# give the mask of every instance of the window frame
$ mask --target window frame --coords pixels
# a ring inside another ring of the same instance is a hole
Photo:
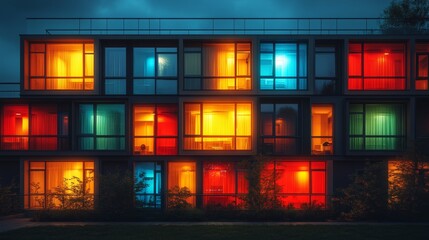
[[[126,124],[126,107],[124,103],[81,103],[77,105],[77,111],[79,120],[77,125],[78,127],[78,131],[76,133],[77,149],[80,151],[125,151],[127,143]],[[97,109],[99,105],[104,105],[108,106],[113,105],[122,105],[124,112],[123,120],[124,124],[124,135],[97,135]],[[81,116],[81,112],[80,107],[84,105],[92,106],[93,115],[92,120],[92,125],[93,133],[82,133],[82,121],[80,120]],[[119,149],[97,149],[97,139],[100,138],[116,139],[119,140]],[[93,146],[91,149],[89,149],[82,147],[83,141],[86,138],[92,138]],[[123,148],[120,147],[123,143]]]
[[[183,102],[183,113],[184,111],[183,120],[183,138],[182,151],[205,151],[203,152],[211,151],[231,151],[236,152],[249,151],[253,151],[253,133],[252,129],[253,123],[253,102],[249,101],[237,102],[238,101],[218,102],[195,101]],[[203,130],[204,128],[203,121],[204,123],[204,104],[234,104],[234,135],[212,135],[204,136]],[[237,109],[239,104],[245,104],[249,105],[250,113],[250,135],[238,135],[237,132],[237,119],[238,114]],[[200,115],[199,119],[200,133],[198,134],[186,134],[186,127],[187,129],[186,120],[186,105],[199,105],[199,111]],[[204,149],[204,138],[231,138],[232,145],[230,149]],[[199,149],[195,149],[187,148],[186,145],[187,139],[191,140],[197,138],[201,138],[201,146]],[[237,138],[244,138],[248,139],[248,149],[237,149]]]
[[[179,113],[177,104],[149,104],[143,103],[145,104],[134,104],[133,107],[133,136],[132,134],[133,140],[133,154],[136,155],[146,156],[161,155],[177,155],[178,151],[178,127]],[[153,120],[154,127],[152,135],[135,135],[135,129],[137,124],[136,121],[136,109],[139,107],[153,107],[153,111],[154,121]],[[158,109],[163,107],[168,107],[175,108],[175,112],[167,112],[171,114],[175,114],[176,120],[176,135],[163,136],[165,135],[158,136],[158,131],[157,133],[159,117]],[[172,139],[173,137],[175,140],[175,148],[174,153],[162,154],[158,152],[158,139]],[[138,155],[136,149],[136,139],[139,138],[144,139],[149,138],[153,138],[153,147],[154,149],[151,154],[145,154],[142,146],[141,151]]]
[[[196,44],[194,43],[185,43],[183,59],[184,60],[183,69],[184,67],[183,90],[186,91],[250,91],[253,89],[252,54],[252,44],[249,40],[245,42],[205,42]],[[204,73],[204,49],[203,51],[205,45],[218,45],[221,44],[234,44],[234,76],[206,76]],[[200,66],[200,74],[186,74],[186,54],[194,54],[198,52],[200,56],[199,60]],[[234,89],[218,89],[206,87],[205,83],[207,79],[234,79]],[[242,52],[248,52],[249,54],[248,58],[249,64],[249,74],[241,75],[237,72],[238,60],[237,55]],[[241,78],[246,78],[249,86],[246,88],[240,88],[238,82]],[[187,81],[198,81],[199,87],[197,88],[187,88]],[[238,50],[238,44],[249,44],[249,50]]]
[[[347,59],[348,68],[347,77],[347,91],[404,91],[408,90],[407,64],[407,55],[408,51],[406,43],[402,42],[357,42],[351,41],[349,43]],[[390,45],[389,51],[396,46],[401,46],[403,49],[402,56],[403,54],[403,76],[371,76],[365,75],[365,57],[368,53],[365,48],[365,46],[372,45],[379,45],[384,44]],[[382,89],[369,89],[365,87],[365,81],[373,79],[387,79],[391,81],[396,81],[403,80],[403,89],[390,89],[386,88]],[[350,75],[350,54],[360,54],[360,75]],[[350,86],[353,79],[359,80],[361,87],[358,89],[351,89]],[[352,44],[360,47],[360,51],[352,52],[350,49]]]
[[[300,41],[296,41],[294,42],[261,42],[259,48],[260,49],[259,56],[259,67],[260,71],[259,76],[259,90],[262,91],[308,91],[309,87],[308,80],[309,76],[308,75],[309,71],[308,67],[309,59],[309,46],[308,42]],[[281,44],[291,44],[295,45],[296,53],[295,51],[296,57],[296,72],[295,76],[276,76],[276,49],[278,48],[275,46]],[[262,59],[261,61],[262,54],[271,54],[273,60],[272,64],[271,75],[262,75],[261,71],[262,67]],[[296,85],[295,89],[285,89],[287,88],[278,89],[276,86],[276,80],[287,80],[289,79],[295,80]],[[301,55],[300,51],[301,46],[305,47],[305,72],[301,76],[300,68],[301,62],[300,64]],[[272,88],[262,88],[262,81],[266,81],[268,80],[272,80]],[[263,44],[267,45],[270,44],[272,45],[272,50],[263,50],[262,47]],[[303,87],[300,86],[303,85]]]
[[[96,83],[95,72],[96,65],[95,56],[95,44],[93,40],[85,39],[86,40],[71,41],[63,40],[47,41],[27,40],[25,43],[24,52],[24,79],[23,90],[29,92],[76,92],[94,92]],[[82,44],[82,75],[78,77],[70,76],[48,76],[47,68],[48,64],[47,51],[47,45],[54,45],[57,44]],[[73,89],[69,88],[65,89],[47,89],[47,83],[48,79],[64,79],[72,81],[74,79],[82,79],[81,88],[77,89]],[[33,54],[38,55],[43,55],[43,75],[32,75],[32,61],[31,61]],[[87,59],[85,58],[92,55],[93,63],[92,75],[87,75],[86,63]],[[33,88],[32,85],[33,79],[38,80],[43,80],[43,88]],[[43,45],[43,50],[32,50],[32,45]],[[86,51],[86,45],[92,45],[92,51]]]

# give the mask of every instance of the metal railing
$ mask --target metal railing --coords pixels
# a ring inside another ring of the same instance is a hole
[[[256,34],[254,35],[277,34],[374,34],[381,34],[382,31],[380,27],[385,18],[26,18],[27,34],[68,34],[72,35],[76,34],[81,35],[170,35],[174,34],[179,35],[213,35],[220,34],[241,35]]]

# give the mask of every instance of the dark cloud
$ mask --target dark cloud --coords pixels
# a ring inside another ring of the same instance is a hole
[[[326,0],[322,1],[306,0],[72,0],[68,1],[58,0],[3,0],[0,10],[0,28],[2,32],[0,39],[0,50],[5,57],[0,58],[0,81],[19,81],[19,34],[25,34],[30,25],[25,22],[25,17],[137,17],[145,18],[190,17],[227,17],[232,18],[239,17],[243,18],[248,17],[338,17],[379,17],[383,9],[389,4],[390,0]]]

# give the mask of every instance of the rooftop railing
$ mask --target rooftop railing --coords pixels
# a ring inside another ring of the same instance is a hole
[[[354,34],[379,34],[383,33],[380,26],[385,19],[381,18],[27,18],[27,34],[41,34],[100,35],[170,35],[174,34],[191,35],[205,35],[228,34],[232,35],[257,34],[265,35],[272,34]]]

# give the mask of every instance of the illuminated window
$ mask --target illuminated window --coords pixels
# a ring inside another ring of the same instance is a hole
[[[137,162],[135,166],[134,172],[136,181],[135,185],[136,195],[136,207],[143,208],[161,208],[161,190],[162,186],[161,165],[160,163],[148,162]]]
[[[333,154],[333,110],[332,105],[324,104],[314,104],[312,107],[312,129],[311,127],[312,135],[312,154]]]
[[[316,45],[315,52],[315,93],[322,95],[331,95],[335,93],[335,87],[337,79],[337,72],[336,51],[336,47],[331,45],[325,45],[320,44]]]
[[[203,199],[204,206],[225,206],[238,205],[242,202],[242,198],[247,192],[248,186],[244,171],[238,171],[233,163],[215,162],[216,163],[208,162],[204,162],[203,167],[203,187],[204,201]]]
[[[168,165],[168,187],[169,191],[176,189],[188,190],[191,194],[191,196],[185,200],[192,206],[195,207],[196,203],[195,195],[196,191],[196,162],[169,162]],[[167,202],[172,200],[171,199],[167,199]],[[174,196],[169,196],[172,197]],[[168,202],[167,205],[168,207]]]
[[[58,105],[48,105],[50,104],[40,105],[33,104],[31,105],[4,105],[2,112],[1,149],[4,150],[68,150],[68,114],[67,107],[61,106],[60,111],[58,111]]]
[[[298,104],[289,104],[284,103],[280,104],[261,104],[261,116],[260,125],[262,147],[262,151],[267,154],[295,154],[300,152],[301,147],[298,127],[299,109]]]
[[[125,108],[123,104],[81,104],[79,107],[79,121],[78,142],[78,146],[80,150],[125,150]]]
[[[172,104],[159,104],[157,105],[138,105],[134,106],[134,154],[149,155],[173,155],[177,154],[177,141],[178,127],[177,118],[178,120],[177,106]]]
[[[283,161],[278,161],[266,165],[263,173],[264,179],[270,179],[274,177],[276,185],[279,189],[278,191],[271,194],[277,194],[276,198],[280,200],[281,204],[285,207],[291,206],[298,209],[307,204],[315,204],[324,207],[326,203],[326,166],[325,162],[315,162],[301,161],[297,162],[293,161],[289,162]]]
[[[261,43],[260,48],[260,90],[307,90],[307,43]]]
[[[30,43],[28,48],[29,54],[28,65],[28,69],[25,69],[26,76],[24,85],[26,90],[94,90],[94,43]]]
[[[406,51],[405,44],[396,43],[394,44],[382,43],[349,43],[348,70],[348,90],[406,90]]]
[[[89,161],[56,162],[46,161],[24,161],[24,193],[25,191],[24,204],[25,208],[33,209],[48,208],[71,209],[92,209],[94,206],[94,162]]]
[[[403,104],[350,104],[349,115],[349,143],[350,150],[395,150],[400,151],[405,148],[406,127],[405,124],[405,108]]]
[[[420,44],[416,44],[416,79],[415,86],[416,90],[428,90],[429,72],[428,64],[429,62],[428,60],[429,56],[429,44],[425,44],[421,43]]]
[[[249,103],[185,103],[184,136],[184,150],[251,150],[251,128],[252,105]]]
[[[177,94],[177,48],[159,48],[137,47],[133,49],[133,93],[138,95],[169,94]]]
[[[184,90],[190,90],[251,90],[251,48],[250,43],[206,43],[204,44],[194,45],[188,44],[185,48],[184,70],[185,76]]]
[[[105,95],[122,95],[126,94],[126,47],[120,47],[112,48],[108,47],[110,48],[105,48]]]

